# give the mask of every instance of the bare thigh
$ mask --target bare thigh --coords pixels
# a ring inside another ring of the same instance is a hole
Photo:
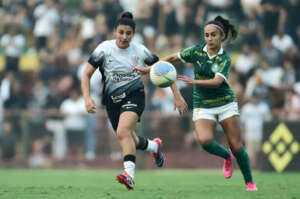
[[[195,129],[199,143],[204,146],[209,144],[214,138],[214,131],[216,126],[216,122],[217,121],[204,119],[200,119],[195,121]]]
[[[239,118],[238,116],[233,116],[231,117],[226,119],[221,122],[221,124],[223,128],[227,138],[228,142],[233,153],[236,153],[240,151],[243,146],[242,142],[240,125]]]
[[[139,116],[134,112],[128,111],[124,111],[120,116],[118,125],[117,130],[117,135],[121,132],[126,132],[130,134],[135,130],[137,122],[139,118]]]

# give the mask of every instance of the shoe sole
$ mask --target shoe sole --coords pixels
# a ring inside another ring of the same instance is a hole
[[[117,181],[121,184],[125,185],[128,190],[132,190],[135,188],[131,186],[126,182],[128,182],[125,176],[120,174],[116,176]]]

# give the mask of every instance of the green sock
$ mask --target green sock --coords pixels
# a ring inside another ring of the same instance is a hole
[[[239,152],[234,154],[234,156],[235,156],[241,171],[243,175],[244,179],[246,183],[251,182],[253,182],[252,174],[251,172],[250,163],[247,152],[246,151],[243,147]]]
[[[216,155],[225,159],[229,158],[230,156],[230,152],[221,145],[219,144],[218,144],[214,139],[211,143],[205,146],[202,146],[204,150],[212,154]]]

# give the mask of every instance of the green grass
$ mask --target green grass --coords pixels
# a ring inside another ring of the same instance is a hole
[[[254,172],[255,180],[258,185],[259,192],[246,192],[240,171],[236,171],[231,179],[227,180],[223,178],[221,170],[162,170],[147,170],[145,171],[137,170],[135,180],[136,186],[134,191],[127,191],[124,186],[117,183],[114,177],[118,172],[114,170],[0,170],[0,199],[123,199],[127,198],[132,199],[251,199],[269,199],[300,199],[300,173],[287,173],[283,174]]]

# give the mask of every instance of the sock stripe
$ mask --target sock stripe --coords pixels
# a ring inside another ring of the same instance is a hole
[[[125,155],[123,159],[124,162],[129,161],[133,162],[134,164],[136,161],[136,156],[131,154],[127,154],[129,155]]]

